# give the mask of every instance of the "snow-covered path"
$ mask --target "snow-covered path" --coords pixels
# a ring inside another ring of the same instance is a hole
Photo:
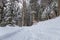
[[[45,21],[37,23],[37,24],[30,27],[24,27],[20,28],[22,27],[18,28],[20,27],[14,28],[8,27],[4,28],[0,28],[0,40],[60,40],[60,17],[57,17],[57,18]]]

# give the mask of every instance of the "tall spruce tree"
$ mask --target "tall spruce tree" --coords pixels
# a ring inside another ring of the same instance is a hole
[[[22,12],[20,6],[20,1],[18,2],[19,1],[14,1],[12,6],[14,7],[12,7],[13,11],[14,16],[15,15],[13,19],[15,22],[15,24],[21,26],[22,24]]]
[[[26,9],[26,0],[23,0],[23,4],[22,13],[22,26],[27,26],[27,23],[26,12],[27,14]]]
[[[38,17],[39,7],[38,0],[30,0],[30,4],[31,10],[32,18],[32,22],[37,21],[38,21]]]
[[[58,0],[58,15],[60,15],[60,0]]]
[[[5,0],[5,2],[3,2],[3,8],[4,6],[3,13],[3,19],[2,23],[3,27],[4,25],[13,24],[12,22],[13,16],[14,15],[13,12],[11,5],[11,1],[9,0]]]
[[[1,27],[1,23],[3,19],[3,6],[0,6],[0,25]]]

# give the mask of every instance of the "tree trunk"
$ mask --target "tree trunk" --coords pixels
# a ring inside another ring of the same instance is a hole
[[[58,15],[60,15],[60,0],[58,0]]]
[[[22,15],[22,26],[27,26],[27,22],[26,19],[27,21],[26,17],[27,19],[26,14],[26,2],[27,1],[23,0],[23,4]]]

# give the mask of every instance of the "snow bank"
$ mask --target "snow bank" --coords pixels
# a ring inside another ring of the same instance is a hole
[[[57,17],[57,18],[45,21],[37,23],[37,24],[30,27],[18,27],[12,28],[10,27],[0,28],[0,40],[60,40],[60,17]]]

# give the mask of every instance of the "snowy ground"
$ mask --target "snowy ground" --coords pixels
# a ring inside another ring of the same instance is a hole
[[[37,23],[37,24],[30,27],[10,27],[0,28],[0,40],[60,40],[60,17],[57,17],[57,18],[45,21]]]

